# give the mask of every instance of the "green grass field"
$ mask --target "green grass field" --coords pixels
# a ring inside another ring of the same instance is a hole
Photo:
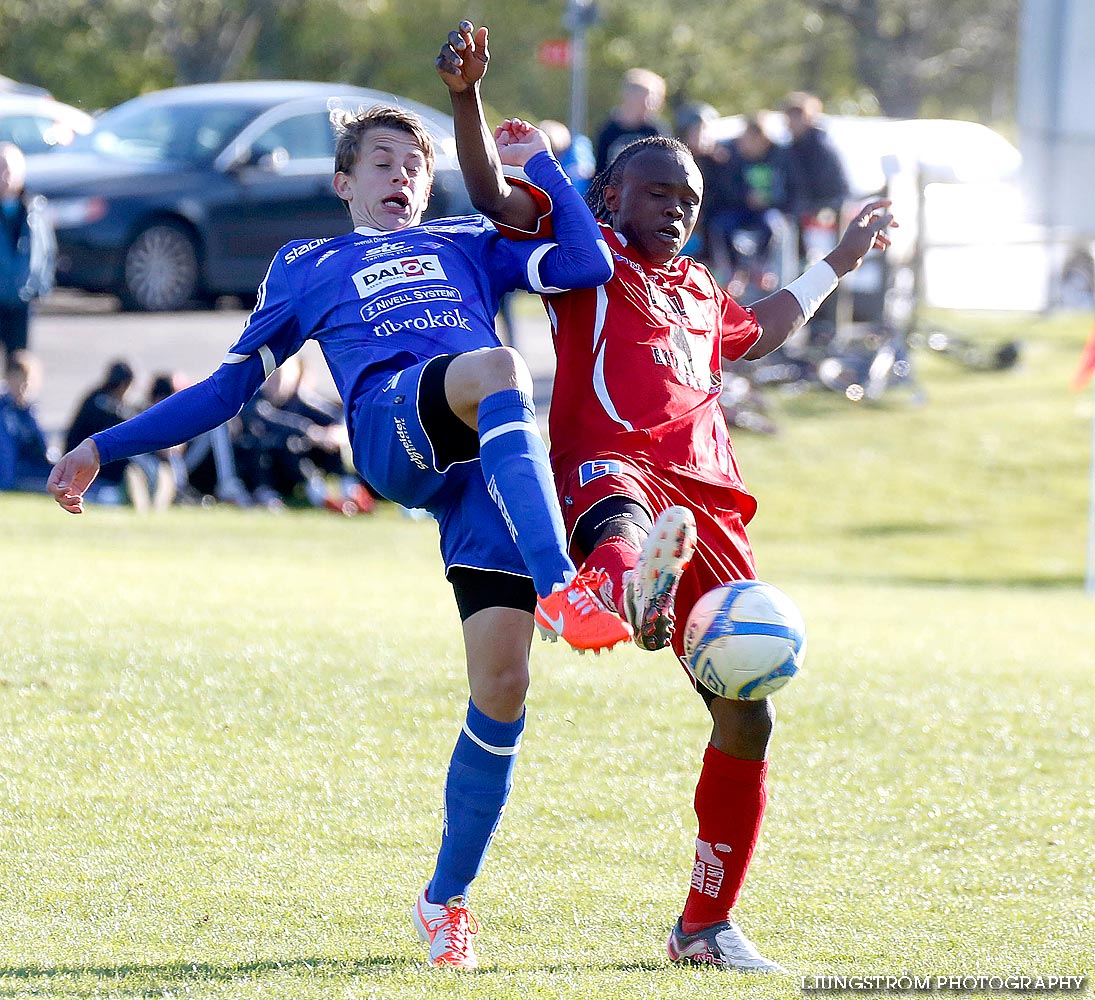
[[[901,393],[870,409],[827,395],[780,403],[782,433],[772,439],[738,435],[739,458],[762,507],[752,531],[763,575],[796,597],[811,628],[806,670],[778,696],[768,819],[738,913],[747,933],[794,976],[750,978],[668,967],[663,942],[683,902],[692,855],[692,796],[707,716],[670,655],[627,650],[595,659],[537,643],[525,746],[510,807],[475,893],[484,970],[465,976],[428,971],[407,915],[437,850],[443,774],[466,699],[457,616],[439,568],[434,527],[387,511],[368,519],[181,508],[149,519],[101,508],[69,518],[43,498],[0,498],[0,997],[667,998],[800,995],[800,975],[1090,974],[1095,964],[1095,598],[1082,595],[1091,397],[1066,390],[1090,317],[978,325],[982,336],[1023,336],[1024,362],[1011,372],[974,376],[939,358],[917,358],[927,402],[915,407]]]

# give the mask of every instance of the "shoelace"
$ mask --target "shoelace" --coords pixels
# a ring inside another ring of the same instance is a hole
[[[568,600],[582,616],[607,610],[596,595],[609,578],[606,570],[589,570],[580,574],[574,579],[571,591],[568,595]]]
[[[446,908],[445,913],[435,921],[431,922],[430,929],[446,933],[447,949],[438,955],[439,959],[461,960],[465,957],[469,949],[468,936],[475,936],[479,930],[478,922],[468,908],[459,906]]]

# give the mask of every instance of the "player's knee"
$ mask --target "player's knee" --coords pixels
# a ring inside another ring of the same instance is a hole
[[[763,759],[766,755],[769,742],[774,729],[775,711],[771,698],[754,701],[743,701],[714,698],[709,707],[714,724],[712,741],[717,748],[733,756],[749,759]]]
[[[479,677],[473,685],[472,700],[480,710],[490,717],[505,720],[518,717],[523,706],[529,685],[529,673],[527,661],[510,663],[495,669],[487,675]]]
[[[481,352],[478,358],[479,374],[484,396],[496,392],[514,388],[527,392],[532,391],[532,377],[526,362],[517,351],[509,347],[498,347]]]
[[[641,549],[649,532],[643,527],[637,524],[629,517],[621,515],[612,517],[600,525],[595,544],[600,545],[614,538],[622,539],[636,548]]]

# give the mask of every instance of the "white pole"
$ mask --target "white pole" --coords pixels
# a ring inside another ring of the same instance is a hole
[[[587,99],[588,57],[586,38],[587,28],[595,16],[595,11],[591,10],[593,0],[569,0],[564,16],[564,24],[570,32],[571,43],[569,128],[573,136],[583,135],[587,133]]]

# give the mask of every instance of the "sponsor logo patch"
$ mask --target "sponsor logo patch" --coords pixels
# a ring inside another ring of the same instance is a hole
[[[414,248],[409,244],[397,241],[395,242],[386,241],[370,248],[365,252],[362,258],[364,260],[368,260],[382,257],[413,253]]]
[[[377,337],[386,337],[396,333],[407,331],[422,331],[438,329],[456,329],[471,330],[470,323],[458,308],[435,310],[427,307],[422,314],[409,318],[396,320],[392,319],[382,320],[373,324],[373,331]],[[362,312],[364,318],[364,308]]]
[[[732,852],[731,846],[723,843],[712,844],[697,838],[696,843],[696,857],[691,878],[691,887],[701,894],[717,899],[725,874],[725,867],[723,861],[716,852],[720,852],[728,854]]]
[[[395,416],[394,421],[397,437],[414,465],[423,471],[427,471],[428,467],[422,454],[416,447],[407,428],[405,419]]]
[[[390,310],[404,306],[430,302],[443,301],[460,302],[463,298],[457,289],[447,286],[408,289],[394,292],[372,299],[361,308],[361,317],[367,322],[371,322],[378,316]]]
[[[330,241],[331,238],[322,238],[312,240],[308,242],[294,247],[287,251],[284,257],[284,263],[290,264],[302,256]]]
[[[583,487],[594,480],[609,474],[620,474],[622,470],[622,463],[616,460],[595,460],[582,463],[579,469],[579,485]]]
[[[437,254],[404,257],[400,259],[375,263],[356,272],[352,278],[361,298],[367,298],[393,285],[424,281],[447,281],[447,276]]]

